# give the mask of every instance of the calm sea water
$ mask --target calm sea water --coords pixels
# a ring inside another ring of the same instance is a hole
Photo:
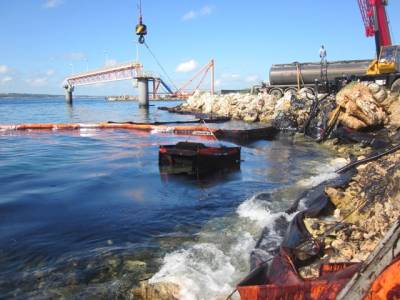
[[[49,299],[60,298],[133,299],[130,290],[142,280],[175,282],[182,287],[182,299],[212,299],[228,294],[235,284],[249,269],[249,255],[262,229],[266,226],[274,227],[274,220],[279,217],[289,221],[291,217],[283,213],[301,191],[332,175],[335,165],[332,152],[298,136],[282,137],[276,141],[260,141],[242,146],[242,165],[240,171],[201,181],[183,177],[160,176],[158,165],[158,146],[189,139],[188,137],[119,130],[80,130],[68,132],[0,132],[0,298],[33,299]],[[58,99],[0,99],[0,124],[93,122],[116,121],[157,121],[192,120],[191,116],[174,115],[158,110],[157,106],[176,105],[171,102],[154,102],[149,111],[138,109],[136,102],[107,102],[101,99],[77,99],[72,107]],[[279,243],[281,237],[277,230],[271,230],[271,242]],[[222,126],[241,127],[241,122],[233,122]]]

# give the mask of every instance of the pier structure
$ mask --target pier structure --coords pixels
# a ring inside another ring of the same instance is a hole
[[[149,107],[149,83],[152,83],[153,100],[156,98],[160,86],[163,86],[169,93],[174,94],[168,86],[158,75],[144,70],[142,65],[138,62],[128,62],[117,66],[107,67],[74,75],[71,76],[65,79],[65,83],[64,85],[66,101],[72,105],[73,99],[73,90],[78,86],[91,85],[110,82],[126,80],[137,80],[139,95],[139,106],[144,107]]]
[[[68,104],[72,104],[73,100],[73,93],[74,87],[69,85],[70,84],[67,84],[64,86],[65,90],[65,97]]]

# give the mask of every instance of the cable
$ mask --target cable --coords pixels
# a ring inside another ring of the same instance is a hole
[[[174,83],[164,68],[156,57],[155,55],[150,48],[146,42],[144,42],[144,44],[153,58],[156,62],[167,78],[174,87],[177,91],[178,90],[177,86]]]
[[[360,160],[354,162],[347,165],[336,171],[336,173],[340,174],[345,172],[352,168],[357,166],[360,164],[366,163],[371,161],[376,160],[384,156],[395,152],[399,150],[400,150],[400,144],[397,145],[392,147],[385,151]]]
[[[137,5],[138,10],[139,14],[139,17],[142,17],[142,7],[141,0],[138,0]]]

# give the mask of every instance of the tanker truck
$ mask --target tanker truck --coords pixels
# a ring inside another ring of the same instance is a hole
[[[334,61],[321,64],[320,62],[312,62],[300,63],[296,62],[288,64],[276,64],[272,65],[269,74],[269,83],[265,83],[259,88],[264,92],[274,95],[278,98],[282,96],[285,92],[290,91],[297,92],[298,89],[303,88],[307,89],[309,93],[314,93],[316,81],[320,84],[319,88],[328,89],[337,89],[342,83],[344,81],[352,80],[358,77],[365,75],[372,60],[351,60],[349,61]]]
[[[285,91],[296,91],[301,88],[307,88],[311,93],[315,93],[315,89],[323,89],[329,91],[334,91],[338,89],[345,83],[351,80],[374,82],[385,86],[395,92],[400,92],[400,46],[392,44],[388,21],[385,7],[388,5],[388,0],[358,0],[358,2],[365,27],[366,37],[375,37],[376,55],[376,59],[372,60],[358,60],[338,61],[326,62],[323,58],[321,62],[311,63],[306,63],[276,64],[272,65],[269,75],[269,83],[265,83],[255,88],[279,97],[281,97]]]
[[[378,60],[359,60],[335,61],[324,63],[317,62],[301,63],[296,62],[289,64],[276,64],[272,65],[269,73],[269,83],[265,83],[257,89],[280,98],[287,91],[297,92],[301,88],[306,88],[310,93],[315,94],[316,83],[318,83],[318,89],[323,92],[332,91],[336,91],[349,81],[360,81],[375,82],[395,92],[400,92],[400,46],[382,46]]]

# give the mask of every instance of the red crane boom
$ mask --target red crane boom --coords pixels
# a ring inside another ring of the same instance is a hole
[[[389,27],[388,20],[385,7],[388,3],[388,0],[358,0],[359,5],[361,13],[365,26],[366,33],[367,37],[375,36],[376,45],[377,53],[377,57],[379,57],[381,46],[388,46],[392,45],[391,37]]]

